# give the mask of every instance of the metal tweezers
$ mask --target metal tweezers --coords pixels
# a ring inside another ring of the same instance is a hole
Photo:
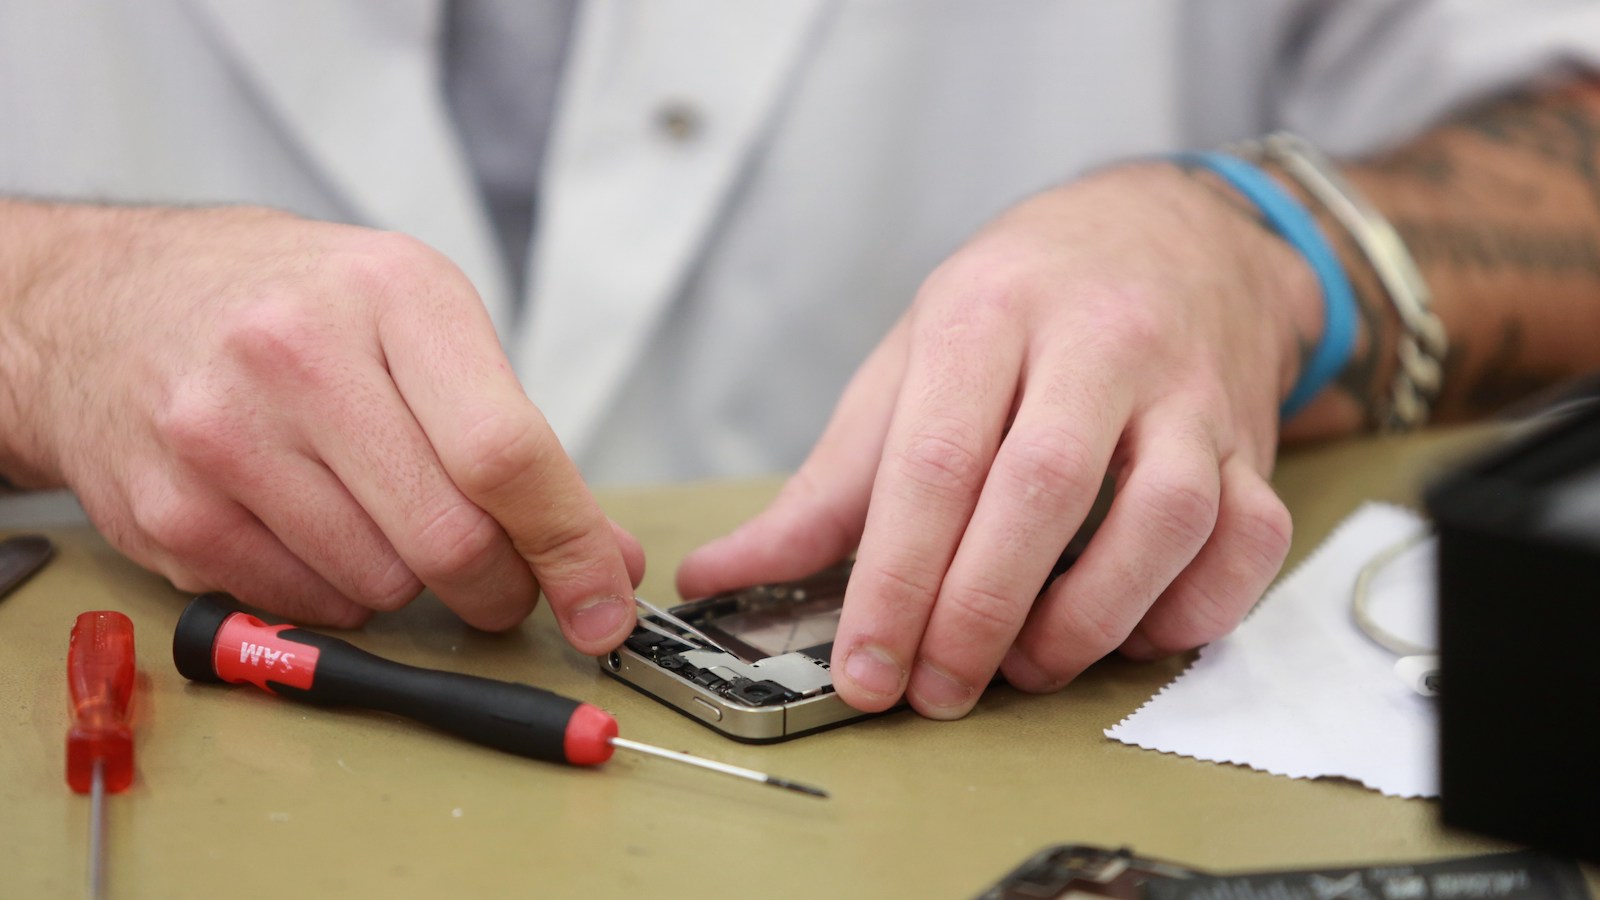
[[[730,652],[693,625],[643,599],[635,597],[635,604],[648,616],[667,623],[680,631],[680,634],[671,633],[642,614],[637,620],[640,626],[658,635],[677,641],[683,641],[687,638],[694,643],[723,652]]]

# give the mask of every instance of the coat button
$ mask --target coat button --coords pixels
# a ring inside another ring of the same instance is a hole
[[[654,116],[654,128],[661,135],[671,141],[681,143],[693,140],[704,129],[704,117],[696,107],[686,101],[678,100],[669,100],[661,104],[656,110]]]

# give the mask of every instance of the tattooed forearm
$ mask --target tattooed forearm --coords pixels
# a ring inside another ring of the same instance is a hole
[[[1566,90],[1539,97],[1527,94],[1518,94],[1485,106],[1461,118],[1458,125],[1504,147],[1529,152],[1550,163],[1566,168],[1579,177],[1596,209],[1600,211],[1600,116],[1574,91]]]
[[[1481,415],[1559,379],[1600,368],[1600,76],[1544,90],[1500,98],[1466,110],[1381,157],[1343,166],[1346,177],[1393,223],[1418,265],[1449,336],[1442,393],[1432,407],[1436,420]],[[1386,421],[1398,362],[1400,319],[1370,264],[1339,223],[1302,192],[1297,192],[1331,239],[1357,294],[1360,328],[1357,349],[1331,393],[1339,398],[1286,424],[1285,438],[1322,436]],[[1259,222],[1261,217],[1246,205],[1240,211]],[[1297,190],[1292,179],[1279,178],[1289,190]]]
[[[1600,78],[1505,98],[1466,111],[1380,158],[1345,167],[1345,173],[1394,225],[1419,266],[1450,337],[1443,392],[1435,408],[1436,419],[1481,415],[1551,382],[1600,367]],[[1398,319],[1381,288],[1364,297],[1362,331],[1365,350],[1354,359],[1338,385],[1367,410],[1384,408],[1397,354]],[[1370,268],[1346,243],[1340,253],[1353,279]]]
[[[1465,366],[1458,367],[1465,381],[1461,401],[1467,409],[1477,414],[1490,414],[1532,394],[1559,379],[1563,373],[1554,367],[1531,358],[1527,351],[1523,323],[1513,319],[1507,321],[1499,342],[1483,359],[1474,371],[1467,371]]]
[[[1487,222],[1460,222],[1397,217],[1393,223],[1418,264],[1428,267],[1449,266],[1462,270],[1473,269],[1486,273],[1509,270],[1558,278],[1581,277],[1600,282],[1600,232],[1578,228],[1539,227]]]
[[[1368,169],[1391,176],[1413,178],[1426,183],[1442,186],[1447,184],[1456,176],[1454,160],[1446,148],[1435,146],[1404,147],[1368,163]]]

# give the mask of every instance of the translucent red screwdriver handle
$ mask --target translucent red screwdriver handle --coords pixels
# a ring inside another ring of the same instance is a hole
[[[134,772],[132,733],[128,717],[136,674],[133,625],[125,615],[112,611],[92,611],[79,614],[72,630],[68,654],[68,679],[73,721],[67,737],[66,773],[69,786],[78,793],[90,792],[96,762],[101,761],[105,789],[110,792],[124,791],[132,781]]]

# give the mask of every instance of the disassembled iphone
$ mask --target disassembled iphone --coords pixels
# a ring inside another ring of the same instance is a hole
[[[1151,881],[1191,878],[1201,874],[1195,870],[1167,862],[1134,856],[1128,848],[1112,849],[1080,844],[1057,844],[1040,850],[979,895],[977,900],[1097,900],[1104,897],[1113,900],[1145,900],[1144,886]]]
[[[1044,848],[978,895],[977,900],[1213,900],[1283,900],[1287,898],[1327,898],[1331,900],[1370,900],[1374,898],[1405,898],[1415,900],[1459,900],[1468,884],[1475,900],[1592,900],[1583,873],[1575,861],[1533,851],[1515,851],[1420,862],[1388,861],[1369,866],[1252,871],[1215,874],[1164,861],[1135,856],[1130,850],[1063,844]]]
[[[781,741],[872,715],[850,707],[834,692],[829,663],[852,562],[847,561],[802,580],[743,589],[660,610],[641,601],[639,624],[623,645],[600,662],[605,672],[735,740],[757,743]]]
[[[797,581],[750,587],[661,610],[640,599],[638,625],[621,647],[601,660],[602,670],[686,715],[734,739],[752,743],[776,742],[874,716],[849,707],[834,691],[829,662],[853,560],[849,560]],[[1111,501],[1109,478],[1083,526],[1061,554],[1045,583],[1055,580],[1082,553]]]

